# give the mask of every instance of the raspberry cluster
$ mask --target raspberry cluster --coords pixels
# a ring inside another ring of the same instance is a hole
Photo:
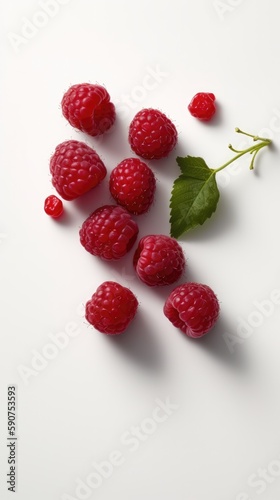
[[[130,251],[136,242],[139,231],[138,224],[132,217],[147,213],[153,202],[156,188],[156,179],[151,167],[138,158],[130,157],[120,162],[110,173],[109,186],[110,194],[117,205],[105,205],[98,208],[84,221],[79,233],[81,245],[91,254],[107,261],[120,259]],[[72,200],[95,188],[106,176],[108,170],[96,151],[83,142],[75,140],[68,140],[58,145],[50,160],[50,168],[53,186],[64,200]],[[214,325],[219,315],[219,305],[216,295],[208,286],[197,283],[185,283],[176,287],[168,297],[164,305],[163,312],[173,325],[190,337],[196,338],[205,335]],[[178,242],[170,236],[159,234],[151,234],[141,238],[134,253],[133,262],[136,275],[146,286],[155,287],[171,285],[182,277],[186,267],[184,253]],[[106,89],[102,86],[84,83],[74,85],[64,94],[61,105],[63,115],[73,127],[92,136],[98,136],[109,130],[114,123],[116,115],[114,106]],[[134,318],[138,307],[138,302],[132,291],[113,281],[106,281],[100,285],[86,304],[85,313],[86,320],[97,330],[103,333],[113,335],[122,333]],[[159,160],[169,155],[176,145],[178,134],[175,126],[169,118],[159,110],[151,108],[140,110],[129,125],[128,140],[132,150],[136,155],[146,160]],[[45,202],[45,212],[54,217],[59,217],[63,210],[62,202],[55,196],[49,196]],[[209,113],[210,105],[204,95],[203,107],[205,120]],[[198,106],[197,99],[194,104]]]

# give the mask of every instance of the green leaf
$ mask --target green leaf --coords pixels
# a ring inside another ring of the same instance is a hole
[[[208,178],[209,174],[212,170],[208,167],[203,158],[197,157],[188,156],[186,157],[177,157],[176,160],[179,167],[180,167],[181,173],[194,178],[202,180]]]
[[[184,158],[178,156],[177,161],[182,173],[174,182],[171,196],[170,205],[171,211],[170,215],[171,231],[171,236],[177,238],[194,227],[201,225],[215,212],[219,198],[219,192],[216,181],[214,170],[210,169],[202,158],[188,156]]]

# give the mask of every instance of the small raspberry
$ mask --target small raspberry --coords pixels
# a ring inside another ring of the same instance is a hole
[[[135,253],[133,262],[137,275],[143,282],[149,286],[160,286],[169,285],[180,279],[185,267],[185,258],[181,247],[176,240],[168,236],[162,235],[149,235],[142,238]]]
[[[117,203],[125,207],[130,212],[137,215],[147,212],[153,201],[156,184],[155,176],[150,168],[143,162],[136,158],[129,158],[124,160],[115,167],[111,173],[109,187],[111,194]]]
[[[158,110],[154,109],[143,109],[136,114],[129,127],[129,142],[132,149],[137,155],[147,159],[160,159],[167,156],[175,146],[177,142],[177,131],[174,125],[168,117]]]
[[[44,206],[44,210],[46,214],[54,218],[57,218],[62,215],[63,211],[63,204],[61,200],[54,195],[50,195],[45,199]]]
[[[180,329],[188,336],[194,338],[199,338],[206,334],[214,325],[218,319],[219,311],[219,305],[217,297],[209,286],[197,283],[188,282],[175,288],[167,299],[163,310],[165,315],[171,322],[174,326]]]
[[[50,161],[50,170],[53,177],[51,182],[62,198],[66,200],[72,200],[80,196],[99,184],[104,178],[107,172],[106,168],[102,161],[96,152],[84,143],[74,140],[70,140],[62,143],[57,146],[53,155]]]
[[[93,212],[84,222],[80,231],[80,239],[81,243],[88,252],[105,260],[116,260],[124,256],[132,247],[136,240],[139,231],[138,226],[129,213],[123,208],[119,206],[109,205],[104,205]]]
[[[215,95],[212,93],[206,93],[202,92],[196,94],[193,98],[188,106],[189,112],[190,110],[191,115],[203,121],[209,121],[215,113],[216,109],[215,104]]]
[[[95,85],[87,83],[72,85],[64,95],[62,101],[62,113],[72,126],[92,136],[97,136],[104,133],[106,131],[113,125],[116,116],[114,104],[110,100],[110,96],[105,88],[99,85]]]
[[[118,283],[111,281],[106,281],[98,287],[92,297],[86,304],[86,319],[96,329],[103,333],[113,335],[123,333],[133,319],[137,311],[138,306],[138,302],[135,296],[128,288],[124,287]]]

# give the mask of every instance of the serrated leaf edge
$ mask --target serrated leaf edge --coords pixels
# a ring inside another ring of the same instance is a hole
[[[175,179],[171,193],[171,196],[169,208],[171,209],[171,213],[170,217],[169,222],[171,225],[170,235],[175,238],[177,239],[183,234],[188,232],[198,226],[202,226],[207,219],[210,219],[217,209],[219,198],[220,200],[220,193],[217,184],[216,184],[218,196],[217,198],[217,202],[214,209],[209,216],[207,216],[205,220],[201,223],[201,222],[196,223],[198,224],[192,225],[190,226],[179,234],[175,236],[173,231],[172,230],[172,197],[176,180],[180,178],[193,179],[184,174],[182,174],[176,179]],[[200,190],[196,197],[198,196],[213,175],[216,181],[216,174],[215,170],[208,167],[211,172],[211,173],[208,178],[204,183],[202,188]],[[189,213],[190,209],[188,212]]]

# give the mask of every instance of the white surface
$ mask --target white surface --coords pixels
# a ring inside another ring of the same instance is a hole
[[[126,0],[96,2],[72,0],[59,7],[53,17],[37,17],[42,8],[36,0],[2,2],[1,29],[2,41],[1,110],[2,121],[0,202],[1,316],[1,499],[13,497],[7,493],[6,396],[7,384],[18,384],[18,488],[15,497],[21,500],[65,500],[82,498],[75,490],[79,478],[85,482],[94,471],[92,463],[105,461],[114,450],[120,450],[124,462],[98,488],[85,491],[83,498],[135,500],[277,500],[280,494],[280,472],[279,331],[280,305],[276,304],[268,317],[249,315],[258,308],[254,303],[269,299],[274,289],[280,289],[279,258],[280,169],[279,164],[280,119],[279,2],[254,0],[213,2],[209,0],[130,2]],[[134,278],[130,255],[120,263],[106,264],[91,256],[79,244],[78,231],[84,219],[96,207],[110,200],[106,182],[81,200],[65,204],[68,216],[57,223],[43,213],[43,200],[53,192],[47,162],[56,145],[65,139],[80,139],[97,148],[109,171],[122,159],[132,154],[127,141],[127,128],[135,112],[144,107],[160,108],[173,120],[179,131],[179,145],[167,161],[150,163],[158,179],[156,202],[148,215],[137,218],[141,235],[169,231],[169,195],[173,179],[178,175],[175,156],[189,154],[204,157],[213,168],[230,158],[228,141],[238,146],[242,139],[233,132],[236,125],[255,134],[262,129],[273,138],[274,147],[259,155],[256,173],[248,172],[248,157],[240,161],[238,174],[220,174],[221,198],[218,211],[206,225],[180,239],[189,263],[186,278],[210,284],[221,301],[221,318],[215,329],[201,341],[191,341],[170,325],[161,310],[169,289],[150,290]],[[113,101],[118,103],[119,119],[111,133],[100,141],[74,131],[61,115],[60,100],[69,85],[85,81],[106,85]],[[112,339],[91,330],[77,310],[105,279],[115,279],[133,290],[140,301],[140,312],[126,335]],[[71,327],[80,331],[40,372],[35,371],[24,381],[19,372],[21,364],[31,369],[33,351],[43,352],[50,336]],[[186,107],[192,96],[200,90],[216,93],[220,111],[212,124],[201,124],[190,116]],[[260,323],[249,331],[247,339],[230,353],[224,334],[236,335],[240,320]],[[19,44],[17,53],[7,33],[21,34],[25,18],[46,24]],[[178,406],[164,422],[152,425],[150,418],[158,403],[168,398]],[[154,432],[132,452],[133,442],[122,441],[137,424]],[[158,67],[161,73],[151,90],[143,90],[146,74]],[[256,484],[260,468],[269,469],[269,475]],[[124,104],[127,94],[132,105]]]

